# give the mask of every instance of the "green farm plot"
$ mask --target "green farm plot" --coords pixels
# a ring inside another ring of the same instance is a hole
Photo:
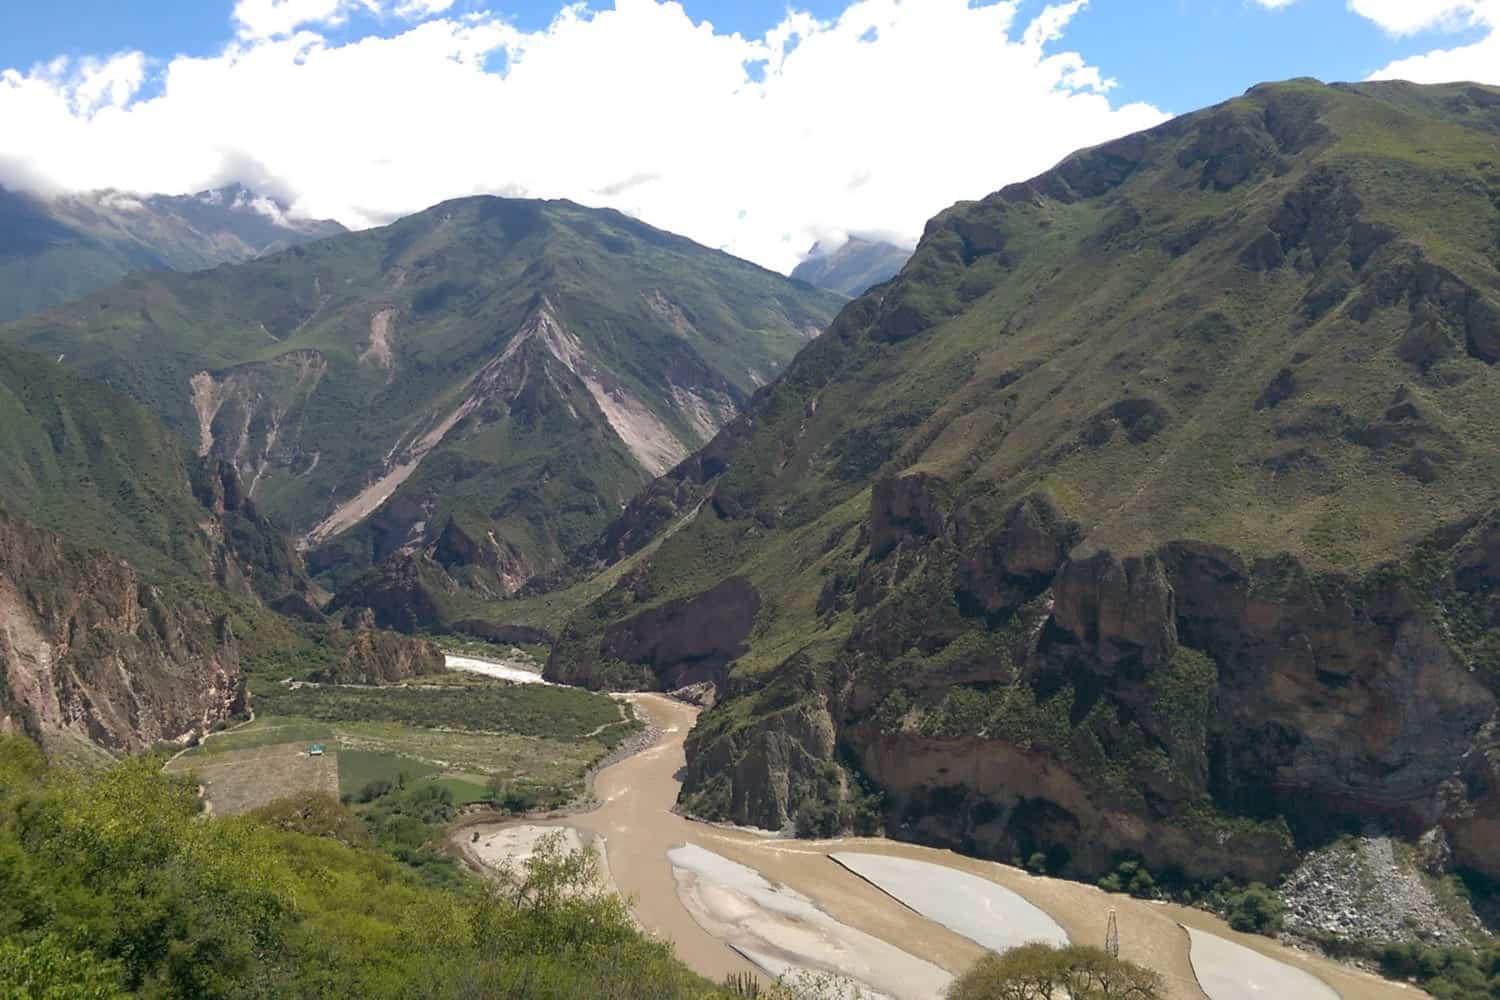
[[[453,808],[494,799],[504,808],[521,811],[558,806],[584,793],[586,772],[641,726],[628,704],[581,690],[512,686],[466,675],[459,685],[416,684],[385,688],[305,684],[255,683],[255,703],[260,715],[249,723],[211,735],[168,765],[173,772],[199,774],[217,810],[239,812],[281,798],[311,791],[327,792],[352,802],[377,832],[377,840],[404,851],[404,859],[425,858],[426,828],[446,822]],[[324,746],[326,753],[307,762],[313,744]]]
[[[303,684],[295,686],[269,685],[256,692],[256,704],[267,714],[317,720],[340,724],[355,720],[421,728],[504,734],[560,740],[593,740],[611,747],[640,727],[623,704],[595,693],[569,688],[489,683],[484,685],[383,687],[379,688]]]
[[[434,778],[434,783],[450,792],[455,806],[467,805],[488,800],[491,794],[488,785],[457,777]]]
[[[412,757],[390,752],[365,750],[342,749],[338,752],[339,762],[339,791],[342,796],[356,796],[374,782],[381,781],[395,784],[403,780],[410,781],[428,778],[439,773],[441,769],[433,764]]]

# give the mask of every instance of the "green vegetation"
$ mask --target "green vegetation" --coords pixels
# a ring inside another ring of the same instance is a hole
[[[0,736],[0,996],[91,999],[131,996],[170,998],[306,997],[439,998],[494,996],[556,1000],[575,996],[698,1000],[724,995],[674,961],[668,945],[640,936],[618,896],[600,887],[592,853],[569,857],[554,845],[495,885],[462,878],[447,887],[431,886],[384,854],[361,846],[337,803],[280,807],[256,817],[201,819],[190,785],[159,772],[158,761],[139,758],[87,777],[49,768],[30,743]]]
[[[951,984],[946,995],[949,1000],[1097,1000],[1108,997],[1123,1000],[1153,1000],[1166,995],[1166,984],[1161,974],[1110,956],[1099,948],[1075,946],[1060,949],[1044,944],[1028,944],[1009,950],[1002,955],[988,954]]]
[[[1253,883],[1242,890],[1232,895],[1228,901],[1228,919],[1232,928],[1238,931],[1274,936],[1281,930],[1284,920],[1284,906],[1277,894],[1260,883]]]
[[[1389,945],[1380,951],[1378,959],[1382,972],[1389,977],[1412,980],[1437,1000],[1484,1000],[1500,994],[1500,945],[1493,944],[1478,950],[1455,947],[1437,947],[1420,944]]]
[[[403,786],[410,781],[440,773],[440,767],[414,758],[388,752],[350,749],[339,749],[338,754],[340,797],[368,802],[391,787]]]
[[[156,419],[121,393],[74,375],[47,359],[0,345],[0,464],[7,472],[0,480],[0,504],[42,528],[60,533],[73,544],[105,548],[146,571],[207,576],[210,566],[207,541],[196,525],[209,516],[190,490],[190,458]]]
[[[608,754],[615,744],[605,743],[605,734],[552,738],[493,730],[470,731],[450,726],[429,728],[392,721],[361,721],[338,718],[321,721],[265,714],[247,726],[213,736],[178,759],[173,768],[188,773],[197,759],[210,763],[215,756],[228,752],[284,744],[322,743],[339,758],[339,795],[357,802],[374,798],[388,790],[424,784],[445,784],[456,805],[483,800],[494,801],[513,811],[558,807],[583,795],[585,773]],[[639,724],[621,722],[617,711],[611,732],[635,731]]]
[[[1150,872],[1139,862],[1132,859],[1120,863],[1114,871],[1099,880],[1099,887],[1107,892],[1125,892],[1138,898],[1149,899],[1158,897],[1158,890],[1156,881]]]
[[[260,710],[272,715],[302,717],[333,722],[391,722],[428,729],[455,729],[470,732],[505,733],[558,740],[593,739],[609,748],[639,729],[640,723],[628,717],[620,702],[579,689],[534,685],[510,685],[491,683],[468,687],[391,687],[369,688],[303,684],[293,687],[275,684],[257,687],[256,698]]]

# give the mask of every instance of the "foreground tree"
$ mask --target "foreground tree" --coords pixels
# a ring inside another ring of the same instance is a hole
[[[1153,1000],[1164,995],[1164,982],[1158,973],[1113,957],[1101,949],[1076,946],[1060,949],[1036,942],[1009,950],[1002,955],[990,954],[981,959],[950,986],[947,995],[948,1000]]]

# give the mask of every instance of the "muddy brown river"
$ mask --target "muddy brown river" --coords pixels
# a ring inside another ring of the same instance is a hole
[[[1159,970],[1167,979],[1171,998],[1225,1000],[1255,995],[1297,1000],[1334,993],[1349,1000],[1411,999],[1424,994],[1257,936],[1234,933],[1223,921],[1199,910],[1105,894],[1093,886],[1032,875],[1012,867],[880,838],[843,838],[825,841],[796,840],[690,821],[672,812],[681,784],[676,776],[685,763],[683,743],[700,710],[657,695],[632,695],[632,703],[664,734],[656,745],[600,772],[595,781],[596,810],[555,820],[525,821],[533,825],[568,827],[602,839],[614,885],[631,900],[635,917],[647,932],[673,942],[679,958],[715,981],[733,972],[766,972],[766,948],[781,956],[781,946],[818,961],[798,964],[861,970],[855,978],[865,984],[926,982],[891,992],[906,996],[937,995],[948,974],[959,974],[984,953],[981,946],[892,897],[832,859],[831,854],[883,855],[936,865],[998,884],[1046,913],[1075,943],[1103,945],[1110,908],[1117,910],[1121,957]],[[702,859],[704,850],[726,862],[725,870],[743,866],[795,899],[788,903],[753,899],[674,867],[668,853],[688,845],[701,850],[676,853]],[[1234,947],[1199,948],[1199,971],[1213,995],[1205,994],[1191,961],[1188,928],[1215,936],[1276,961],[1263,962]],[[500,829],[481,826],[464,829],[459,843]],[[888,944],[915,961],[896,968]],[[759,968],[743,955],[756,955]]]

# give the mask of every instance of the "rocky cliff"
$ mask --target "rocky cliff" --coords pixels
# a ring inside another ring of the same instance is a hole
[[[847,583],[868,612],[825,674],[802,673],[801,687],[782,679],[709,715],[692,740],[684,800],[738,822],[780,829],[794,822],[799,798],[847,759],[885,794],[884,818],[890,830],[1002,858],[1048,852],[1055,867],[1095,875],[1129,854],[1197,879],[1227,872],[1248,879],[1271,879],[1295,861],[1295,842],[1315,843],[1373,820],[1414,839],[1433,830],[1450,840],[1459,865],[1500,873],[1500,860],[1486,839],[1497,818],[1497,669],[1485,631],[1500,610],[1487,589],[1500,570],[1486,558],[1500,540],[1500,521],[1493,515],[1453,526],[1425,541],[1411,558],[1356,577],[1310,572],[1289,554],[1248,561],[1223,547],[1183,541],[1125,560],[1103,552],[1071,559],[1060,554],[1081,532],[1041,496],[1026,497],[987,526],[974,508],[946,508],[943,482],[922,475],[875,489],[861,576]]]
[[[74,548],[54,534],[34,528],[16,516],[0,510],[0,730],[26,733],[51,747],[77,740],[113,750],[131,752],[205,732],[242,706],[244,691],[240,675],[238,646],[227,618],[178,590],[150,582],[129,565],[105,553]]]

